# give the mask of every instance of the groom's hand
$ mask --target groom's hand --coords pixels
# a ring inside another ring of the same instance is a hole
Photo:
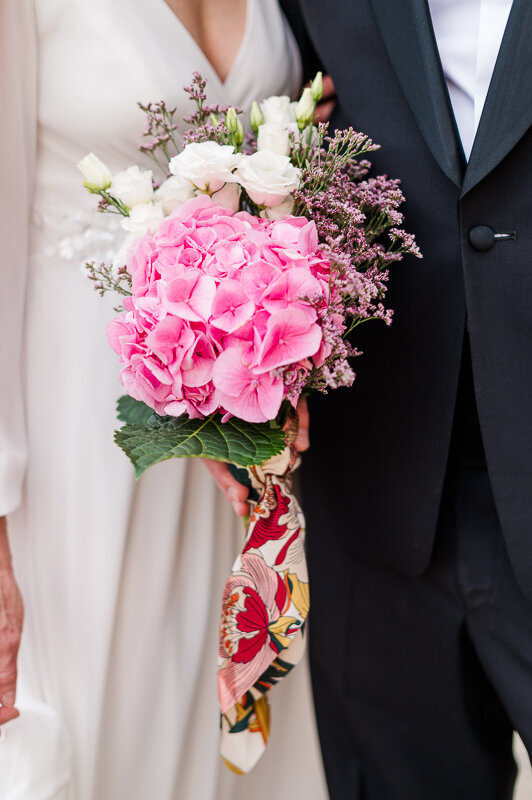
[[[17,671],[17,657],[21,637],[23,621],[23,602],[13,571],[7,535],[6,517],[0,517],[0,725],[12,720],[19,715],[19,711],[14,707],[16,693]]]
[[[327,122],[329,119],[336,104],[336,93],[334,84],[332,78],[328,75],[324,75],[323,80],[323,94],[316,108],[314,120],[316,124],[320,122]]]
[[[232,505],[237,515],[244,517],[249,514],[249,505],[247,501],[249,489],[235,479],[225,463],[208,459],[201,459],[211,473],[219,487]],[[304,398],[299,401],[297,408],[299,420],[299,429],[294,448],[299,452],[307,450],[309,446],[309,414],[307,400]]]

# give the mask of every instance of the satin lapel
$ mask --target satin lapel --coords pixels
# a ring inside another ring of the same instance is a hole
[[[532,0],[514,0],[494,71],[464,180],[462,195],[466,193],[484,178],[510,152],[532,123]]]
[[[404,94],[421,132],[433,156],[443,171],[457,186],[461,186],[465,167],[465,159],[457,130],[436,44],[427,0],[370,0],[380,33]]]

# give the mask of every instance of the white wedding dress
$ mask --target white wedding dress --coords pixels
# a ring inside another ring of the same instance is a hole
[[[86,193],[75,165],[88,151],[94,151],[115,171],[140,161],[137,145],[145,123],[136,103],[163,99],[189,113],[182,87],[197,69],[207,78],[210,101],[248,106],[254,98],[297,90],[301,72],[295,47],[274,0],[249,0],[245,35],[229,77],[222,83],[182,24],[163,0],[0,0],[0,66],[2,185],[0,224],[0,514],[7,513],[16,569],[25,600],[26,622],[20,657],[19,698],[21,717],[3,728],[0,740],[0,800],[213,800],[277,798],[292,793],[314,800],[326,798],[315,734],[306,668],[301,665],[274,697],[272,742],[258,769],[244,779],[229,773],[219,760],[216,673],[218,606],[223,584],[243,535],[239,523],[200,462],[172,461],[156,466],[135,483],[131,464],[113,442],[118,364],[104,337],[114,300],[98,298],[79,266],[88,257],[107,258],[118,241],[113,217],[95,215],[95,200]]]

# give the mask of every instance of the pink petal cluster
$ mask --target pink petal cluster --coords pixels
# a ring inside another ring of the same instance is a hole
[[[293,374],[307,374],[324,359],[323,325],[329,303],[330,263],[319,247],[315,225],[304,217],[290,217],[274,222],[223,208],[203,194],[182,205],[161,223],[156,233],[137,238],[129,253],[127,267],[132,277],[132,295],[124,301],[124,311],[108,325],[108,339],[124,367],[120,376],[127,393],[164,415],[200,417],[219,411],[254,423],[275,419],[284,397],[294,403]]]

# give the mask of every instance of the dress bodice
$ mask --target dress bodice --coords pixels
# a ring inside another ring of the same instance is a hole
[[[93,199],[84,194],[75,164],[88,152],[93,150],[115,171],[136,163],[152,166],[138,151],[145,118],[136,103],[163,100],[177,108],[176,121],[180,122],[192,110],[182,87],[191,83],[192,73],[197,70],[206,78],[209,102],[249,108],[252,101],[273,94],[297,92],[301,74],[299,57],[290,31],[275,0],[248,0],[244,36],[227,79],[222,82],[194,39],[164,0],[35,0],[38,49],[38,149],[34,211],[34,227],[31,252],[69,258],[78,244],[88,245],[81,258],[90,257],[90,248],[105,242],[112,222],[95,219]]]

